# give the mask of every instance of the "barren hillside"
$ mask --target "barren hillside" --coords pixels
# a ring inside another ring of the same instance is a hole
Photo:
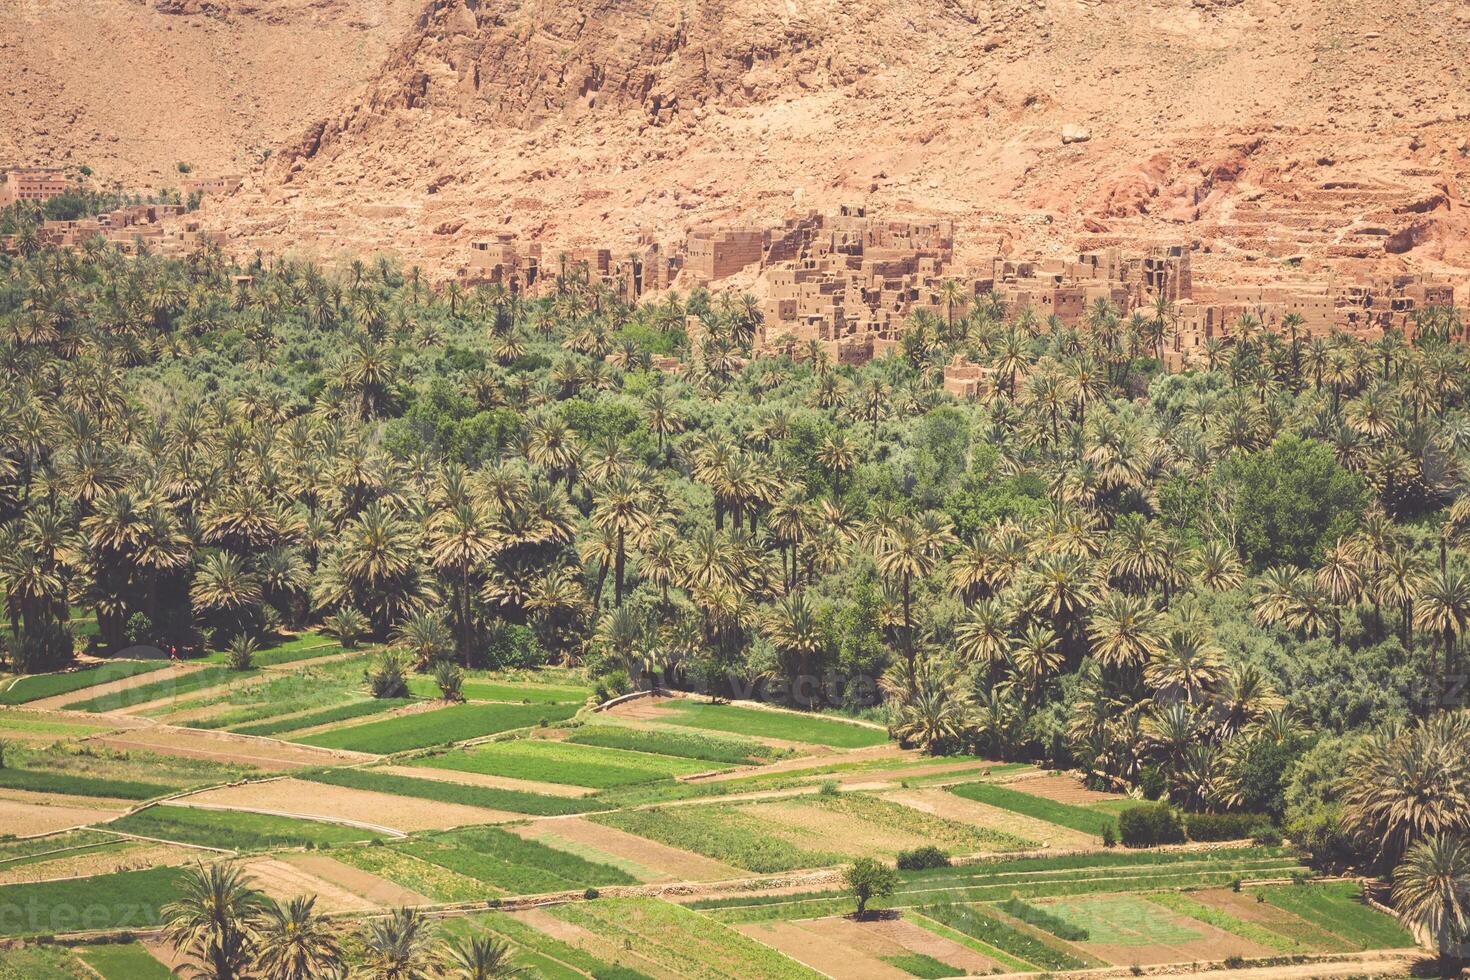
[[[206,175],[244,170],[258,151],[294,137],[307,121],[371,78],[420,5],[418,0],[103,0],[94,4],[61,0],[0,0],[0,117],[0,163],[90,165],[103,179],[121,181],[132,190],[177,181],[176,163],[184,160]]]

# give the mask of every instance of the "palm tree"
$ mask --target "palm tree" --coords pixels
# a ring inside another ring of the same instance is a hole
[[[635,543],[640,542],[652,525],[646,486],[640,481],[627,474],[617,474],[599,490],[597,503],[591,516],[593,526],[615,538],[614,568],[615,606],[621,607],[623,599],[628,538],[632,534]]]
[[[812,662],[823,649],[825,639],[816,606],[802,590],[784,596],[766,611],[763,620],[764,631],[773,645],[792,660],[788,664],[788,675],[794,679],[792,690],[794,698],[806,701],[805,706],[810,707],[817,693],[805,694],[808,684],[816,680]]]
[[[913,676],[884,677],[884,687],[896,697],[896,704],[892,711],[890,729],[893,736],[905,745],[916,745],[923,751],[933,753],[963,744],[973,725],[971,697],[960,672],[935,658],[926,658]]]
[[[826,437],[816,454],[816,459],[828,472],[832,480],[834,499],[841,499],[841,476],[856,466],[859,456],[858,446],[846,437],[845,433],[840,431]]]
[[[255,967],[262,980],[310,980],[327,975],[339,967],[342,959],[342,948],[324,916],[315,911],[316,896],[295,896],[284,907],[273,904],[268,907],[262,924]]]
[[[1162,650],[1163,640],[1158,614],[1145,599],[1112,591],[1093,610],[1088,631],[1093,653],[1103,664],[1115,669],[1137,668],[1154,658]]]
[[[1441,568],[1438,572],[1430,575],[1424,584],[1415,602],[1414,621],[1418,628],[1436,633],[1441,638],[1442,675],[1435,678],[1436,691],[1441,691],[1451,670],[1455,641],[1470,628],[1470,576],[1463,568]],[[1435,666],[1431,661],[1430,675],[1436,675]]]
[[[874,543],[876,564],[880,574],[898,583],[902,596],[904,650],[910,674],[914,668],[915,648],[913,640],[912,595],[914,583],[932,572],[952,538],[947,522],[935,514],[925,514],[918,518],[902,517],[878,535]]]
[[[1418,934],[1432,939],[1442,961],[1448,964],[1470,936],[1470,842],[1463,837],[1435,834],[1409,848],[1393,875],[1392,903],[1400,919]]]
[[[1348,754],[1344,795],[1344,826],[1378,856],[1377,864],[1385,869],[1394,867],[1412,846],[1435,835],[1448,834],[1463,836],[1470,834],[1470,712],[1462,710],[1431,715],[1409,728],[1391,727],[1368,736]]]
[[[487,935],[477,935],[452,939],[446,943],[445,954],[447,975],[460,980],[506,980],[510,978],[530,976],[530,971],[512,964],[511,948],[508,943]]]
[[[414,908],[405,907],[392,910],[387,917],[369,920],[361,936],[363,951],[363,973],[374,980],[433,980],[439,972],[434,953],[435,942],[430,929],[430,921]]]
[[[435,567],[450,572],[453,577],[456,597],[456,613],[459,653],[467,669],[470,665],[473,628],[473,590],[471,586],[471,573],[493,555],[501,543],[489,521],[488,509],[474,499],[463,499],[436,513],[430,521],[427,542],[429,559]]]
[[[202,980],[244,980],[254,957],[253,947],[267,914],[266,902],[251,886],[252,882],[238,867],[224,862],[206,866],[201,863],[183,874],[178,884],[182,896],[161,909],[165,941],[195,962],[194,974]]]

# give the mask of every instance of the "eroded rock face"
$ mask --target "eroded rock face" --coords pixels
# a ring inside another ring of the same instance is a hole
[[[1469,172],[1454,114],[1470,114],[1470,87],[1458,82],[1470,43],[1436,0],[1367,0],[1348,9],[1332,0],[1158,0],[1145,6],[1129,0],[872,0],[714,0],[682,5],[610,0],[544,0],[536,4],[426,0],[370,82],[340,102],[305,104],[313,115],[221,219],[230,232],[331,249],[392,247],[416,261],[451,271],[467,239],[505,229],[558,246],[627,244],[643,231],[674,242],[695,222],[738,219],[762,222],[857,201],[880,210],[954,217],[962,244],[1067,249],[1181,237],[1210,242],[1215,254],[1252,258],[1416,255],[1438,247],[1448,233],[1409,230],[1439,207],[1436,182],[1461,185]],[[393,203],[392,216],[367,221],[356,203]]]

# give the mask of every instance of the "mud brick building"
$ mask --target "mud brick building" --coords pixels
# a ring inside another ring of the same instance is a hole
[[[74,186],[65,176],[62,170],[54,168],[9,168],[0,173],[4,180],[0,184],[0,206],[8,206],[20,203],[42,203],[64,194]]]
[[[241,186],[243,179],[240,175],[223,175],[214,177],[189,178],[181,182],[181,192],[186,198],[194,194],[209,195],[223,195],[231,193]]]

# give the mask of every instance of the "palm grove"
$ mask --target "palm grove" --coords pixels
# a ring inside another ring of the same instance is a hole
[[[95,610],[103,654],[133,645],[233,650],[244,665],[257,638],[310,624],[388,641],[407,667],[585,665],[606,694],[655,683],[884,716],[906,744],[1081,768],[1091,781],[1199,811],[1247,810],[1283,825],[1323,863],[1400,873],[1400,896],[1446,939],[1464,932],[1470,814],[1470,724],[1459,707],[1470,596],[1463,458],[1470,443],[1462,325],[1453,309],[1422,312],[1414,340],[1300,336],[1295,322],[1240,321],[1229,346],[1212,339],[1183,373],[1161,367],[1177,317],[1166,302],[1126,318],[1099,302],[1078,330],[947,287],[942,315],[914,314],[896,356],[836,367],[816,348],[795,359],[752,356],[760,310],[751,298],[697,291],[635,308],[566,268],[544,300],[428,280],[382,259],[331,270],[292,259],[233,266],[209,249],[180,260],[122,254],[96,241],[77,251],[35,250],[5,262],[0,304],[5,346],[0,562],[15,670],[51,670],[74,655],[69,609]],[[960,405],[942,391],[941,366],[957,352],[990,369],[978,400]],[[652,356],[682,357],[680,376],[651,369]]]

